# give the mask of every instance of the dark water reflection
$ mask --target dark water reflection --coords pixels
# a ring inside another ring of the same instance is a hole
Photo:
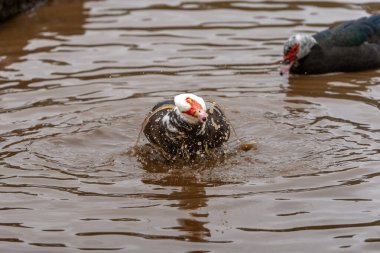
[[[375,252],[380,248],[378,231],[380,210],[378,193],[380,156],[379,78],[377,70],[358,73],[337,73],[328,75],[280,77],[277,70],[284,40],[294,31],[315,32],[348,17],[355,18],[380,11],[380,3],[353,1],[199,1],[61,1],[57,0],[1,26],[0,59],[0,110],[1,114],[0,189],[0,252],[71,252],[97,250],[101,252],[253,252],[320,252]],[[245,140],[256,140],[259,148],[247,152],[237,151],[238,142],[234,137],[229,144],[229,156],[189,165],[180,162],[168,164],[153,156],[140,158],[130,154],[145,115],[155,103],[180,92],[194,92],[223,105],[239,136]]]

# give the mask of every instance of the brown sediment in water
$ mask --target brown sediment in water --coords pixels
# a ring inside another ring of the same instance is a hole
[[[246,151],[253,150],[251,149],[256,150],[257,148],[257,143],[252,141],[250,142],[245,142],[241,143],[239,147],[240,147],[241,150]]]

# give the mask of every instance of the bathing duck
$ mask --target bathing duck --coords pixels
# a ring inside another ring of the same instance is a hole
[[[349,72],[380,68],[380,14],[376,14],[371,16],[344,22],[339,25],[320,32],[314,35],[304,34],[296,34],[290,37],[284,45],[283,60],[283,64],[280,68],[280,75],[288,72],[296,74],[319,74],[333,72]]]
[[[174,97],[174,100],[166,100],[155,105],[145,121],[143,127],[143,131],[148,141],[158,148],[171,158],[173,157],[190,158],[206,153],[212,149],[218,148],[229,139],[230,133],[230,125],[222,110],[218,105],[214,103],[207,110],[205,101],[200,97],[193,94],[181,94]]]

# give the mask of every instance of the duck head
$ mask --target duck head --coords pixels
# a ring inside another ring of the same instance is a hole
[[[193,94],[180,94],[176,96],[175,96],[174,100],[176,108],[177,109],[179,113],[185,121],[192,124],[196,124],[203,123],[207,121],[208,114],[206,112],[206,105],[203,99],[200,97]]]
[[[305,34],[295,34],[288,39],[284,45],[283,60],[283,64],[280,68],[280,73],[281,75],[289,72],[292,67],[293,66],[297,67],[299,63],[298,61],[305,57],[310,53],[311,49],[317,42],[312,35]]]

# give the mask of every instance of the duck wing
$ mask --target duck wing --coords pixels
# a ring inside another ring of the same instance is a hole
[[[207,146],[210,148],[214,148],[219,147],[229,139],[231,128],[229,121],[223,111],[223,110],[217,103],[213,102],[207,111],[209,117],[206,123],[206,132],[204,137],[207,141]]]
[[[167,100],[157,103],[152,109],[145,119],[143,123],[142,130],[144,134],[149,141],[151,143],[161,148],[165,151],[170,153],[176,148],[172,146],[176,143],[169,136],[170,132],[168,130],[164,120],[163,120],[165,116],[170,118],[170,114],[175,107],[174,100]]]

